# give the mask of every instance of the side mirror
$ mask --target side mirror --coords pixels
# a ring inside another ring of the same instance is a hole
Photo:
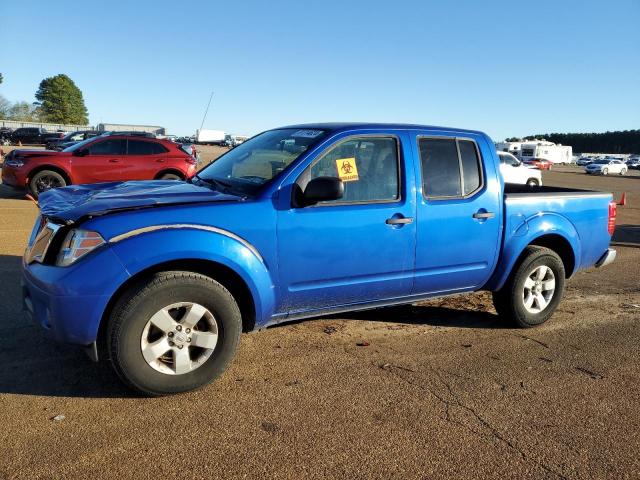
[[[73,152],[73,155],[76,156],[81,156],[79,157],[85,156],[88,154],[88,150],[86,149],[81,149]]]
[[[318,177],[309,181],[302,195],[302,199],[305,206],[313,205],[319,202],[336,200],[342,198],[344,194],[344,184],[339,178],[333,177]]]

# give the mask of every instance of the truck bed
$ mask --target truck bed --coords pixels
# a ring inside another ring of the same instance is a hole
[[[504,247],[502,253],[503,261],[522,251],[523,246],[535,241],[536,236],[563,232],[576,253],[574,266],[566,271],[569,276],[580,269],[593,266],[607,250],[612,237],[608,233],[609,204],[612,199],[612,193],[584,190],[562,187],[541,186],[532,189],[524,185],[506,184],[504,190]],[[511,265],[503,265],[500,271],[511,271]]]

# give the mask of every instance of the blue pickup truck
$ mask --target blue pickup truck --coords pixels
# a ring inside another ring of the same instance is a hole
[[[499,159],[490,137],[478,131],[416,125],[354,124],[297,125],[265,131],[228,152],[188,181],[154,181],[76,185],[45,192],[40,198],[41,214],[33,230],[23,260],[23,293],[25,310],[56,340],[86,347],[92,359],[107,358],[127,385],[153,396],[188,391],[212,381],[228,367],[243,333],[290,320],[420,301],[432,297],[482,290],[491,290],[498,315],[520,327],[536,326],[548,320],[560,302],[566,280],[581,269],[611,263],[616,251],[609,248],[617,214],[611,194],[562,188],[505,185],[499,173]]]

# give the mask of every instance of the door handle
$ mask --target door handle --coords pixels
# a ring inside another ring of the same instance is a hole
[[[413,222],[413,218],[407,217],[393,217],[386,220],[386,224],[391,225],[397,225],[410,224]]]
[[[109,163],[117,163],[120,161],[117,159],[109,159]]]
[[[495,217],[495,213],[491,212],[477,212],[472,215],[474,219],[486,219],[493,218]]]

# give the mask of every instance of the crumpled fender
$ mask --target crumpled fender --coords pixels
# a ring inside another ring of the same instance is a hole
[[[215,227],[178,225],[174,224],[152,230],[143,228],[122,234],[107,240],[111,247],[131,276],[162,263],[183,260],[199,260],[215,262],[231,269],[239,275],[248,286],[254,301],[256,317],[256,328],[270,319],[275,307],[275,288],[268,267],[259,252],[245,240],[230,232]]]
[[[498,264],[490,280],[485,285],[484,289],[494,291],[499,290],[505,283],[517,260],[527,246],[542,236],[552,234],[561,236],[571,245],[575,259],[573,271],[567,273],[569,277],[574,273],[580,264],[581,254],[580,238],[574,225],[565,217],[560,214],[552,212],[540,212],[526,219],[522,219],[518,223],[516,218],[510,218],[505,231],[505,240]]]

